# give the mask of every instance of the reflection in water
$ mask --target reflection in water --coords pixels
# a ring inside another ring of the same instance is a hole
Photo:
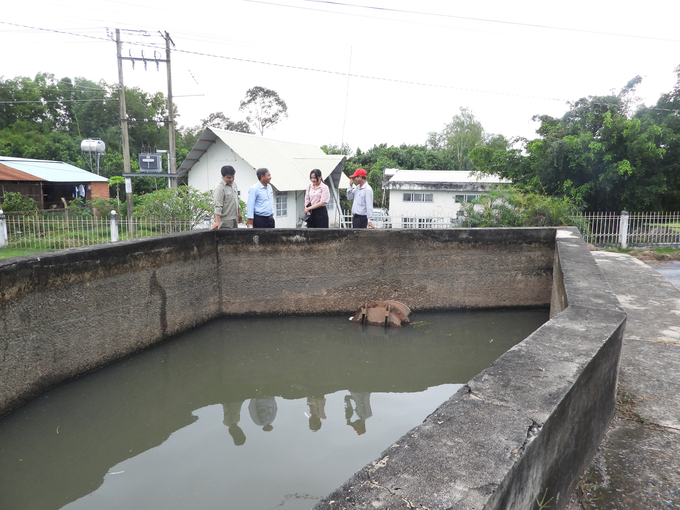
[[[251,399],[249,406],[249,412],[251,417],[256,425],[261,426],[263,431],[269,431],[273,430],[272,422],[274,421],[277,411],[277,405],[274,397],[269,397],[265,398],[257,398]]]
[[[228,428],[229,433],[232,437],[233,441],[236,446],[242,445],[245,443],[246,439],[244,432],[238,425],[240,418],[240,412],[244,401],[222,404],[223,406],[224,418],[223,422]]]
[[[309,426],[310,430],[315,431],[320,430],[322,423],[321,419],[326,419],[325,406],[326,401],[325,397],[317,398],[319,397],[307,397],[307,404],[309,407]]]
[[[350,392],[350,395],[345,395],[345,417],[348,425],[349,425],[360,435],[366,432],[365,420],[372,416],[372,413],[370,403],[370,392]],[[356,413],[357,419],[352,422],[352,416]],[[352,402],[354,400],[354,407],[353,409]]]
[[[387,330],[350,324],[346,317],[220,319],[161,345],[55,389],[0,420],[0,508],[16,510],[78,509],[233,509],[308,508],[419,423],[470,378],[548,319],[546,310],[415,314],[412,318],[428,323],[422,327]],[[243,407],[247,400],[248,417]]]

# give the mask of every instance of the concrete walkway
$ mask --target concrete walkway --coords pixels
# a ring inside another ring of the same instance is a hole
[[[680,509],[680,289],[675,287],[671,281],[680,287],[680,264],[661,265],[660,269],[669,275],[670,281],[654,268],[628,255],[605,252],[593,252],[594,257],[628,316],[619,375],[619,393],[616,415],[606,436],[582,480],[580,495],[578,488],[567,509],[634,510]]]

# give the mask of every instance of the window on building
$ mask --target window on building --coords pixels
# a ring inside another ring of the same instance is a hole
[[[288,196],[287,193],[279,194],[277,193],[275,198],[276,200],[276,217],[283,217],[287,216],[287,200]]]
[[[433,202],[433,193],[403,193],[403,201],[414,202]]]
[[[480,196],[476,194],[458,194],[460,195],[455,195],[455,201],[461,203],[467,202],[471,202],[478,198]]]

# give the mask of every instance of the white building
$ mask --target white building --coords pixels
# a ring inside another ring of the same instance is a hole
[[[247,202],[248,191],[257,181],[256,172],[257,168],[266,168],[271,172],[276,204],[275,217],[277,228],[295,228],[301,226],[300,216],[303,212],[305,192],[310,182],[309,175],[312,169],[319,169],[325,182],[331,190],[331,200],[327,207],[331,226],[339,226],[340,219],[338,187],[348,187],[349,179],[342,171],[345,159],[344,155],[326,155],[319,147],[273,140],[259,136],[207,127],[178,169],[179,178],[199,191],[213,191],[221,177],[221,168],[226,165],[232,165],[236,171],[235,181],[238,187],[241,200]]]
[[[387,180],[384,186],[389,192],[389,215],[393,228],[430,228],[433,222],[455,222],[463,202],[468,202],[504,184],[510,184],[510,181],[496,177],[485,176],[479,179],[467,171],[400,170],[396,169],[386,169],[384,175]]]

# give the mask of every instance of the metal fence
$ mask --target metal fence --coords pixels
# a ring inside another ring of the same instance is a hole
[[[172,221],[156,218],[122,218],[113,210],[110,215],[97,216],[88,213],[71,209],[60,210],[0,213],[0,247],[36,250],[52,250],[99,244],[134,238],[187,231],[196,228],[207,228],[205,222],[198,223],[189,221]]]
[[[586,213],[573,217],[573,225],[577,226],[585,241],[595,245],[605,245],[626,247],[630,245],[680,245],[680,213],[674,212],[666,213],[652,212],[630,213],[624,211],[620,213]],[[458,228],[466,226],[465,218],[460,215],[452,216],[439,216],[407,217],[387,216],[382,212],[378,213],[374,211],[374,225],[378,228]],[[350,211],[343,211],[341,224],[343,228],[351,228],[352,222],[352,216]]]
[[[209,228],[211,221],[210,216],[201,221],[170,220],[152,217],[121,218],[114,211],[109,215],[96,216],[88,212],[72,209],[60,210],[0,213],[0,248],[6,247],[35,250],[51,250],[98,244],[155,235],[174,233],[195,229]],[[680,245],[680,213],[624,213],[585,213],[573,218],[573,224],[578,227],[585,241],[595,245],[613,246]],[[381,211],[374,216],[374,225],[378,228],[458,228],[466,226],[464,220],[458,216],[391,217]],[[341,218],[341,228],[351,228],[352,216],[350,211],[343,211]]]
[[[435,229],[450,228],[458,228],[464,226],[462,217],[458,215],[418,216],[390,216],[383,213],[379,213],[374,209],[374,218],[373,223],[376,228],[431,228]],[[351,211],[344,210],[342,214],[341,223],[341,228],[352,228],[352,216]]]
[[[631,245],[680,245],[680,213],[676,212],[665,213],[651,212],[629,213],[624,211],[620,213],[586,213],[574,218],[585,241],[595,245],[614,245],[624,247]]]

